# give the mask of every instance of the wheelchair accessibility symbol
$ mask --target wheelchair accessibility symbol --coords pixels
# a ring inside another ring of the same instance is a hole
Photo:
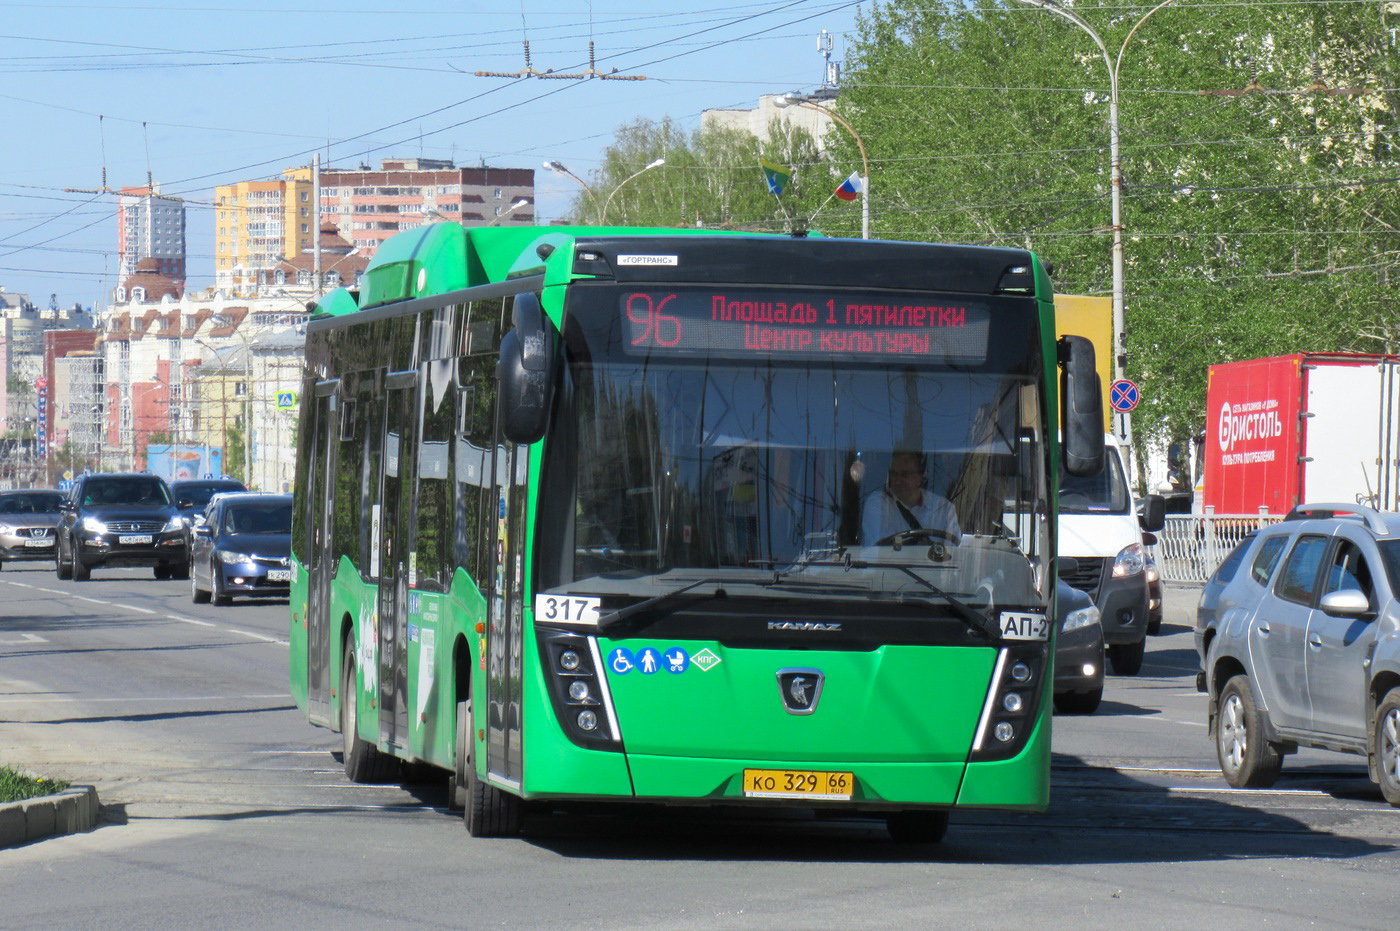
[[[620,647],[613,650],[609,655],[608,663],[613,672],[623,676],[637,667],[633,655],[629,650]]]

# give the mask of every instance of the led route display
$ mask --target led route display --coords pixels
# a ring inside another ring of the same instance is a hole
[[[990,329],[990,311],[985,305],[946,296],[804,291],[784,297],[776,292],[718,290],[633,290],[620,297],[627,351],[641,355],[660,352],[699,353],[726,357],[823,355],[927,357],[940,362],[979,364],[985,361]]]

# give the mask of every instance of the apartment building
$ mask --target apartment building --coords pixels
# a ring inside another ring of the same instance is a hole
[[[312,246],[319,226],[314,209],[311,169],[303,167],[285,170],[280,180],[244,181],[216,187],[215,196],[215,287],[232,296],[250,296],[261,281],[284,257],[298,255]]]
[[[133,274],[141,259],[154,259],[161,274],[183,287],[186,280],[186,211],[184,202],[181,198],[161,196],[158,183],[147,186],[121,188],[118,197],[118,235],[119,279],[124,279]]]
[[[469,227],[501,223],[526,226],[534,222],[534,170],[487,167],[456,167],[451,161],[421,158],[385,158],[379,170],[321,169],[321,221],[334,224],[360,255],[370,258],[385,239],[404,230],[447,219]]]

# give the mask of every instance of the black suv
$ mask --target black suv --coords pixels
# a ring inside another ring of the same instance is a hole
[[[189,548],[184,524],[168,486],[160,477],[146,473],[99,473],[79,476],[62,506],[63,512],[57,527],[56,564],[58,579],[87,580],[93,567],[151,566],[157,579],[189,578]]]

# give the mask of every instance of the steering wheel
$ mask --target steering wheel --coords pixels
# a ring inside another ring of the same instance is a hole
[[[958,538],[950,532],[942,529],[920,527],[907,529],[887,536],[876,541],[875,545],[901,545],[919,540],[940,541],[955,545],[958,543]]]

